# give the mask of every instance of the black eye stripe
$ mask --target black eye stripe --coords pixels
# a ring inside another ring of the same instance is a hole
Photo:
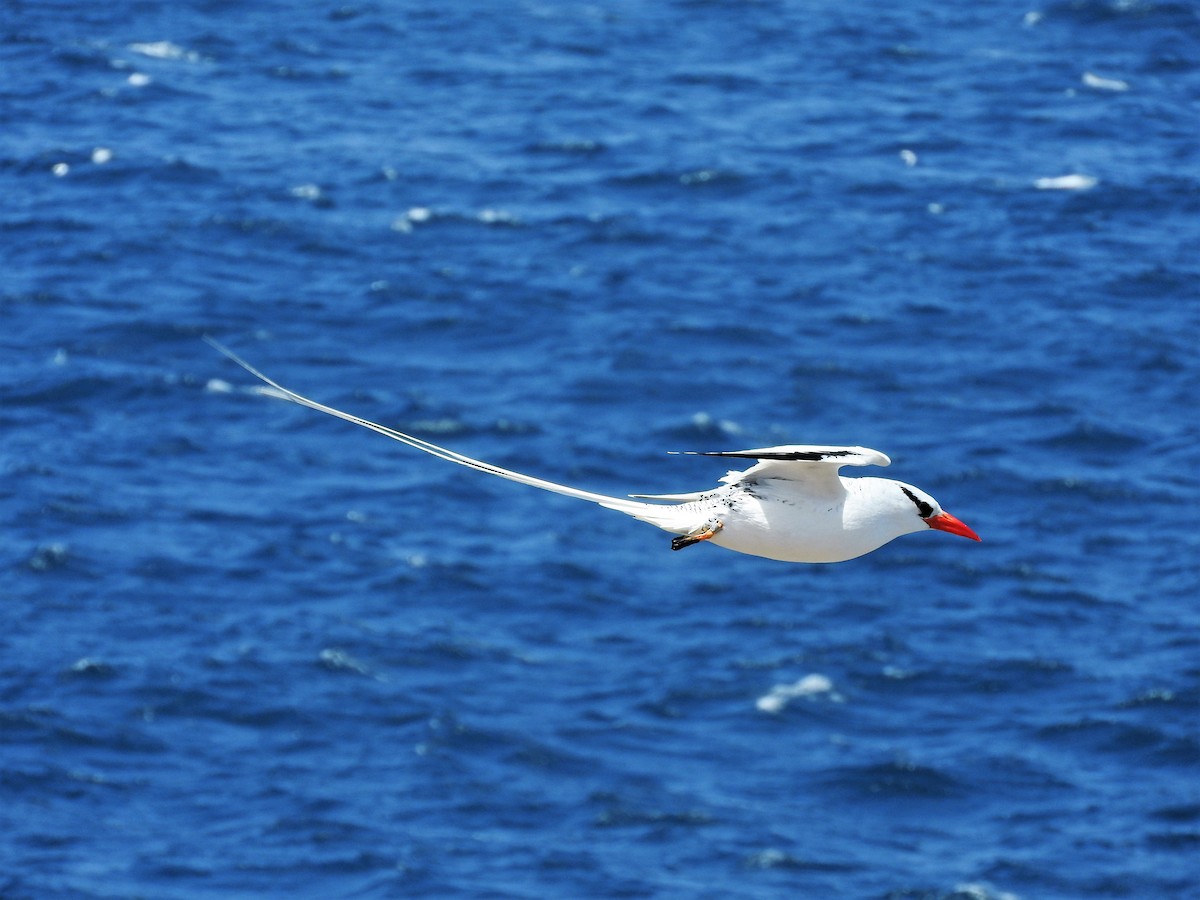
[[[901,489],[908,498],[917,506],[920,518],[928,518],[933,515],[934,510],[932,506],[926,502],[920,499],[911,491],[908,488],[901,486]]]

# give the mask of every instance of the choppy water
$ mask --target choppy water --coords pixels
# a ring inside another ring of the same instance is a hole
[[[4,552],[0,676],[0,892],[6,897],[1200,897],[1200,416],[1200,19],[1191,3],[1079,1],[1042,5],[747,2],[434,4],[384,2],[340,5],[5,3],[0,18],[0,317]],[[837,567],[787,566],[702,546],[671,554],[667,535],[603,510],[451,467],[335,421],[251,394],[249,380],[199,340],[204,332],[224,340],[290,387],[499,464],[609,493],[693,490],[712,483],[724,466],[662,452],[798,442],[866,444],[893,456],[893,476],[923,486],[985,537],[979,545],[931,532]]]

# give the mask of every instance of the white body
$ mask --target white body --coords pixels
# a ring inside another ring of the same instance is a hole
[[[859,447],[821,447],[796,445],[713,455],[744,455],[763,460],[745,471],[731,471],[722,479],[723,487],[692,495],[668,495],[656,498],[684,500],[675,506],[631,513],[676,534],[689,534],[714,521],[722,525],[710,542],[737,552],[789,562],[818,563],[840,562],[861,556],[902,535],[927,530],[930,525],[918,515],[904,488],[930,503],[938,513],[936,502],[912,486],[881,478],[846,478],[837,474],[842,465],[887,465],[890,461],[883,453]],[[814,460],[763,459],[763,455],[809,454],[822,457]]]
[[[879,502],[890,495],[879,487],[895,483],[879,478],[848,478],[837,476],[836,485],[818,492],[797,491],[797,483],[776,479],[759,481],[751,488],[732,486],[722,489],[712,499],[684,505],[681,512],[693,507],[706,519],[716,514],[724,526],[710,542],[734,551],[789,562],[820,563],[839,562],[861,556],[902,535],[927,530],[928,526],[904,507]]]

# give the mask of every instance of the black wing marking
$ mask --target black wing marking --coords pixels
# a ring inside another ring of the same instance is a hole
[[[858,451],[850,450],[809,451],[800,451],[769,452],[723,451],[706,452],[698,451],[685,451],[683,455],[702,455],[707,456],[749,458],[761,460],[802,461],[816,462],[829,459],[861,456]]]

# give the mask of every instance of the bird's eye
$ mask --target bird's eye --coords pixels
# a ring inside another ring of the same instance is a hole
[[[928,518],[934,514],[934,508],[927,502],[921,499],[913,492],[906,487],[901,486],[901,489],[908,498],[916,505],[920,517],[924,519]]]

